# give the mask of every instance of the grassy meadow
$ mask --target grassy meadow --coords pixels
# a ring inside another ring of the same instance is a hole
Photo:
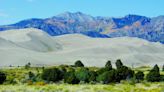
[[[90,84],[78,84],[74,85],[68,84],[53,84],[41,85],[43,86],[39,85],[1,85],[0,87],[0,91],[3,92],[164,92],[164,83],[140,83],[133,85],[130,84],[125,82],[126,83],[114,84],[110,84],[106,85],[102,84],[94,84],[96,85]]]
[[[2,84],[4,85],[0,85],[0,92],[164,92],[164,82],[148,82],[144,80],[142,82],[138,83],[133,83],[133,81],[124,80],[119,83],[111,83],[107,84],[95,83],[89,83],[71,84],[67,84],[62,81],[55,83],[47,83],[39,78],[38,79],[36,82],[31,82],[33,81],[28,80],[28,72],[30,71],[34,73],[36,75],[42,73],[42,71],[43,71],[41,67],[32,67],[28,69],[25,69],[24,67],[21,67],[17,68],[5,68],[0,71],[2,71],[6,73],[8,75],[6,81]],[[152,68],[148,67],[140,67],[132,69],[136,72],[139,71],[143,71],[146,75],[150,70]],[[94,67],[89,67],[89,69],[94,70],[98,69],[100,68]],[[164,75],[164,72],[160,71],[161,74]]]

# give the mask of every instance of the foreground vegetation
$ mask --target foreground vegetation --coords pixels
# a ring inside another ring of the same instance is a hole
[[[124,83],[114,84],[105,85],[101,84],[94,84],[96,85],[90,84],[78,84],[74,85],[68,84],[48,84],[43,86],[35,85],[4,85],[0,86],[0,92],[163,92],[164,90],[164,84],[159,82],[157,83],[150,83],[144,82],[146,83],[139,83],[135,85],[132,85],[126,82],[122,82]]]
[[[163,78],[164,72],[164,68],[163,66],[163,71],[159,69],[158,65],[155,65],[152,69],[149,67],[141,67],[132,69],[132,68],[126,66],[118,59],[116,62],[116,68],[114,69],[111,64],[111,61],[108,61],[105,65],[105,66],[101,68],[97,67],[85,67],[83,63],[80,61],[76,61],[74,65],[65,65],[46,67],[32,67],[30,63],[27,64],[23,67],[17,67],[17,68],[10,66],[9,68],[5,69],[1,69],[0,76],[0,84],[4,84],[0,86],[0,92],[163,92],[164,90],[164,76]]]

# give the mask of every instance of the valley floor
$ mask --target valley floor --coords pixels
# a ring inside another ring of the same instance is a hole
[[[0,92],[164,92],[164,83],[160,82],[162,83],[150,83],[144,82],[146,83],[141,83],[133,85],[130,84],[125,82],[126,83],[114,84],[105,85],[99,84],[94,85],[90,84],[81,84],[77,85],[63,84],[50,84],[42,86],[34,85],[3,85],[0,86]]]

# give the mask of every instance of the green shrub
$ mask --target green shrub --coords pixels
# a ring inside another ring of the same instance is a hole
[[[55,82],[60,80],[60,76],[61,72],[59,69],[55,68],[48,68],[50,69],[45,69],[42,74],[42,79],[50,82],[50,81]]]
[[[141,71],[139,71],[135,74],[135,78],[137,81],[138,82],[142,80],[144,80],[144,73]]]
[[[60,67],[59,70],[60,71],[59,76],[59,80],[62,80],[64,78],[64,74],[65,74],[67,70],[66,71],[65,67]]]
[[[99,75],[107,71],[111,71],[110,70],[109,68],[101,68],[97,70],[97,74]]]
[[[34,73],[30,71],[28,74],[29,78],[29,79],[33,79],[35,76],[35,74]]]
[[[116,71],[114,70],[109,70],[111,71],[107,71],[102,74],[98,75],[97,80],[99,82],[103,82],[105,84],[112,83],[110,82],[115,82],[115,75]]]
[[[94,71],[90,71],[89,74],[90,75],[88,80],[90,81],[88,82],[95,82],[96,81],[97,73]]]
[[[155,65],[153,69],[148,73],[146,77],[147,81],[152,82],[156,82],[160,81],[160,74],[158,65]]]
[[[3,84],[6,79],[6,74],[2,72],[0,72],[0,84]]]
[[[84,67],[84,64],[79,60],[75,62],[75,67]]]
[[[85,68],[80,68],[79,70],[75,72],[75,75],[78,80],[86,82],[89,82],[90,74],[90,73],[89,69]]]
[[[31,67],[31,63],[30,62],[25,65],[25,69],[29,69]]]
[[[68,73],[67,71],[64,75],[64,82],[70,84],[78,84],[80,81],[76,78],[75,73],[74,71],[69,71]]]
[[[164,75],[161,75],[160,77],[160,81],[164,81]]]
[[[129,68],[125,66],[123,66],[119,67],[116,71],[116,81],[119,82],[122,80],[129,79],[131,79],[133,77],[134,73],[134,71],[133,71]]]

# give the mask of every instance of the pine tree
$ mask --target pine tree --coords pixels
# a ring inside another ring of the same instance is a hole
[[[105,68],[109,68],[107,69],[112,70],[112,66],[111,61],[107,61],[105,65]]]
[[[116,65],[117,69],[121,68],[123,65],[123,64],[119,58],[117,61],[116,59]]]
[[[160,81],[160,74],[158,65],[155,65],[153,69],[148,73],[146,77],[147,81],[153,82],[157,82]]]
[[[75,67],[84,67],[84,64],[79,60],[75,62]]]

